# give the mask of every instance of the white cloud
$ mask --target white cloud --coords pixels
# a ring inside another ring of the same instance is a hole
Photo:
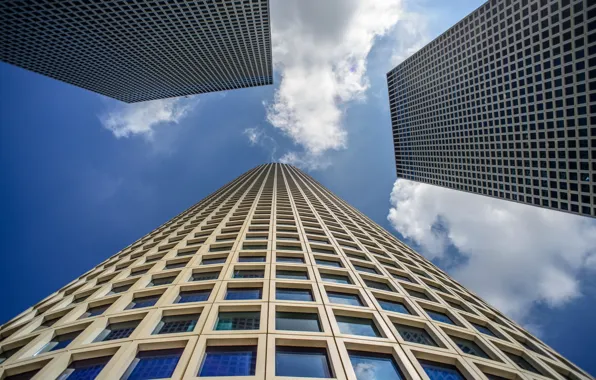
[[[373,364],[364,362],[360,362],[362,363],[358,363],[354,368],[354,371],[358,380],[375,380],[377,379],[376,372],[376,368]]]
[[[596,256],[596,222],[588,218],[439,187],[399,179],[395,182],[391,196],[391,207],[388,218],[393,227],[405,237],[419,244],[427,258],[451,259],[450,249],[456,248],[465,260],[456,260],[450,272],[455,278],[499,309],[514,318],[523,321],[532,305],[536,303],[545,303],[552,307],[557,307],[572,299],[581,295],[579,277],[580,272],[596,268],[593,264]]]
[[[402,16],[395,29],[395,38],[394,47],[391,59],[391,66],[394,67],[423,47],[430,41],[428,22],[428,17],[420,13],[406,12]]]
[[[157,126],[171,124],[178,124],[198,103],[196,98],[172,98],[129,104],[118,102],[114,102],[110,108],[99,117],[104,127],[113,132],[116,138],[128,137],[136,135],[142,135],[151,139]]]
[[[271,161],[278,161],[275,157],[277,150],[278,145],[275,139],[271,137],[266,133],[264,129],[257,127],[250,128],[246,128],[242,133],[248,137],[251,146],[260,146],[265,150],[269,152]]]
[[[286,161],[306,164],[319,161],[326,151],[346,148],[348,137],[342,122],[345,108],[350,101],[363,101],[370,82],[366,78],[367,57],[377,37],[387,35],[399,20],[402,9],[402,1],[390,0],[364,1],[356,0],[278,0],[271,3],[274,66],[281,76],[281,81],[275,93],[273,104],[267,104],[267,119],[274,127],[278,128],[302,148],[303,152],[290,152],[284,156]]]

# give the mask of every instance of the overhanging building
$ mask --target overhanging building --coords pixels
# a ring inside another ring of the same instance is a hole
[[[19,1],[9,0],[0,2],[0,60],[128,103],[272,84],[272,66],[269,9],[269,0],[114,1]]]
[[[445,187],[592,217],[596,216],[596,52],[596,2],[587,0],[561,1],[527,0],[520,1],[490,0],[387,74],[397,173],[398,177]]]
[[[461,285],[375,223],[296,168],[279,164],[257,166],[19,315],[0,328],[0,380],[204,378],[293,379],[299,378],[445,380],[590,380],[590,376]]]

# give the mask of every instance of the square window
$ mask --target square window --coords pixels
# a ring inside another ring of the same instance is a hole
[[[135,319],[134,321],[130,321],[118,323],[112,323],[107,326],[98,336],[94,341],[95,342],[107,341],[125,338],[129,337],[138,325],[139,321]]]
[[[336,319],[341,333],[343,334],[358,335],[363,336],[378,337],[382,337],[375,323],[372,319],[346,316],[340,315],[336,315]]]
[[[407,307],[403,303],[394,301],[382,300],[384,299],[378,299],[378,301],[381,306],[384,310],[396,312],[404,314],[411,314]]]
[[[348,353],[357,380],[379,379],[388,380],[401,380],[405,378],[399,368],[392,355],[388,354],[354,351],[350,350]]]
[[[397,324],[393,324],[403,339],[408,342],[416,343],[420,344],[433,346],[437,347],[437,344],[427,331],[423,328],[416,327],[407,325]]]
[[[218,271],[215,271],[211,272],[203,272],[193,273],[191,279],[191,281],[203,281],[216,280],[219,278],[220,272]]]
[[[171,277],[166,277],[154,278],[152,279],[148,286],[158,286],[171,284],[176,278],[176,276],[169,276]]]
[[[180,291],[180,292],[174,303],[181,303],[202,302],[208,300],[211,293],[211,289],[203,289],[199,290]]]
[[[105,356],[103,357],[73,361],[69,365],[60,375],[56,380],[87,380],[96,378],[111,358],[111,356]]]
[[[276,270],[276,278],[286,279],[303,280],[309,280],[308,273],[305,271],[283,270]]]
[[[183,314],[181,315],[164,316],[154,329],[153,334],[160,334],[181,333],[192,332],[197,324],[200,314]]]
[[[154,306],[157,302],[161,296],[161,294],[157,295],[154,295],[142,297],[135,297],[132,301],[127,307],[126,309],[135,309]]]
[[[446,314],[439,312],[426,309],[425,310],[426,312],[433,320],[453,325],[455,325],[454,321]]]
[[[465,380],[464,376],[460,372],[455,366],[442,363],[432,362],[424,360],[419,360],[422,367],[430,380]]]
[[[43,354],[44,353],[58,350],[66,347],[80,334],[82,330],[55,336],[52,340],[42,347],[35,355]]]
[[[314,301],[313,295],[311,289],[281,288],[276,288],[276,300],[281,300],[304,301],[310,301],[310,302]]]
[[[325,273],[320,273],[321,277],[323,281],[336,283],[341,284],[352,284],[348,276],[340,275]]]
[[[477,343],[471,340],[453,336],[449,336],[464,353],[480,357],[487,359],[491,359],[482,349]]]
[[[276,314],[276,330],[299,331],[306,331],[321,332],[322,330],[320,324],[319,318],[317,313],[280,312],[279,310]]]
[[[332,374],[326,348],[280,346],[276,346],[275,359],[275,376],[298,377],[321,378],[331,378]]]
[[[256,311],[252,312],[220,312],[216,323],[215,330],[258,330],[260,327],[260,312]]]
[[[181,348],[177,349],[170,349],[146,351],[138,352],[135,358],[122,377],[122,380],[146,380],[160,378],[170,378],[174,372],[184,349]]]
[[[226,293],[225,300],[256,300],[262,298],[262,288],[228,288]]]
[[[257,350],[256,346],[214,346],[207,347],[204,358],[198,373],[198,377],[221,376],[254,376],[255,372],[257,355]]]
[[[361,299],[357,294],[343,293],[331,291],[327,291],[327,295],[331,303],[334,303],[355,306],[364,306],[364,305]]]
[[[233,274],[233,278],[263,278],[264,276],[264,270],[235,270]]]

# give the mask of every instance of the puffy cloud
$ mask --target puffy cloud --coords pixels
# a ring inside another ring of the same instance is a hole
[[[420,13],[410,12],[405,12],[396,26],[394,35],[395,37],[394,46],[391,59],[392,68],[393,67],[400,63],[414,53],[426,45],[430,40],[428,24],[428,18],[424,15]]]
[[[274,66],[282,79],[275,93],[273,102],[267,105],[267,120],[302,148],[303,152],[290,152],[283,156],[285,161],[305,165],[319,161],[326,151],[341,149],[347,147],[347,133],[342,123],[345,108],[350,101],[363,101],[370,82],[366,78],[367,57],[377,37],[387,35],[399,20],[402,9],[401,1],[391,0],[363,1],[357,0],[279,0],[271,3]],[[321,165],[307,166],[313,168]]]
[[[596,222],[588,218],[425,184],[399,179],[395,183],[390,197],[392,206],[388,218],[393,227],[406,238],[421,246],[423,254],[431,259],[440,259],[450,264],[449,272],[458,280],[499,309],[515,319],[523,320],[534,303],[544,303],[555,308],[581,295],[579,276],[582,271],[593,269],[596,256]]]
[[[188,98],[172,98],[129,104],[114,102],[100,117],[103,126],[112,132],[116,138],[128,137],[136,135],[142,135],[150,139],[152,138],[154,131],[157,126],[169,124],[178,124],[198,103],[198,99]]]

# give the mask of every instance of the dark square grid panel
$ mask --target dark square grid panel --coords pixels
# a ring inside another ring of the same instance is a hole
[[[402,178],[596,218],[596,70],[596,2],[588,0],[490,0],[387,74],[397,175]]]
[[[237,0],[206,1],[202,0],[144,1],[121,2],[117,1],[88,2],[39,0],[24,2],[10,0],[0,2],[0,60],[128,103],[272,84],[272,70],[269,7],[268,0]]]

